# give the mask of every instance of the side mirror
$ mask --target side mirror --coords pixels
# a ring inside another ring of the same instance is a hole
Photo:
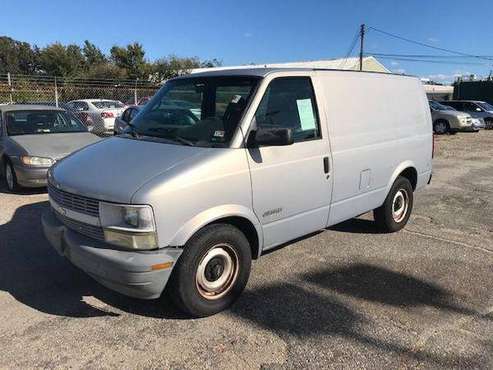
[[[248,142],[249,142],[249,146],[283,146],[290,145],[294,143],[294,141],[292,133],[292,129],[288,128],[260,128],[255,131],[251,131]]]
[[[478,112],[482,112],[482,109],[478,107],[477,106],[475,110]]]

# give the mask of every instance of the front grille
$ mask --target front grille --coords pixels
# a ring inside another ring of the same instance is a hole
[[[62,215],[58,212],[54,211],[57,217],[64,225],[73,230],[79,233],[92,238],[99,240],[104,240],[104,234],[103,229],[99,226],[90,225],[73,219],[67,217]]]
[[[99,217],[99,201],[95,199],[91,198],[70,193],[56,188],[52,184],[48,183],[48,193],[51,198],[62,207],[78,212],[95,217]]]

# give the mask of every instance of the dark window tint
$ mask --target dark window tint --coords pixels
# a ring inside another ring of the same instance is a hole
[[[130,121],[130,111],[134,108],[129,108],[125,110],[122,115],[122,120],[127,123]]]
[[[268,128],[292,128],[295,142],[316,139],[321,137],[314,93],[310,79],[306,77],[290,77],[288,78],[279,78],[272,81],[266,91],[263,97],[255,116],[257,127]]]
[[[137,114],[138,112],[138,110],[134,108],[133,107],[130,111],[129,116],[129,121],[127,122],[131,122]]]
[[[86,132],[87,130],[83,124],[72,115],[66,113],[61,111],[32,111],[10,111],[5,114],[5,117],[8,135],[12,136],[19,135],[25,135],[58,133],[81,132]]]
[[[70,104],[71,109],[75,110],[76,111],[85,111],[89,110],[89,107],[87,103],[85,102],[77,102],[77,101]]]

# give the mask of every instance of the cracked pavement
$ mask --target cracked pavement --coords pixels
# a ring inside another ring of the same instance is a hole
[[[493,154],[493,130],[479,133],[437,137],[433,182],[424,190],[416,194],[413,215],[406,229],[396,234],[380,234],[375,230],[370,214],[351,220],[267,254],[254,263],[249,283],[243,295],[231,309],[209,318],[190,320],[180,315],[164,298],[151,302],[127,298],[104,288],[56,254],[43,237],[39,220],[40,214],[47,205],[47,196],[44,190],[12,195],[0,190],[0,368],[48,367],[53,368],[165,368],[341,368],[493,368]]]

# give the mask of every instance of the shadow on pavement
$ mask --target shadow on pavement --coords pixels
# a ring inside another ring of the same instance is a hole
[[[370,220],[358,218],[354,218],[349,220],[348,220],[330,227],[327,229],[329,230],[347,233],[364,234],[382,234],[382,233],[377,226],[373,220]]]
[[[351,296],[370,301],[398,307],[427,306],[450,311],[461,314],[472,315],[478,315],[477,312],[453,303],[454,295],[439,286],[400,272],[396,272],[382,267],[359,263],[348,266],[340,269],[313,271],[303,275],[302,279],[311,283],[338,293]]]
[[[246,320],[257,326],[275,333],[290,343],[297,340],[310,343],[311,340],[323,340],[323,336],[345,338],[352,342],[380,351],[390,353],[398,356],[402,359],[411,359],[441,367],[449,368],[466,364],[479,364],[482,359],[460,355],[447,355],[423,350],[416,350],[388,339],[383,340],[365,333],[365,325],[371,325],[371,321],[367,319],[333,295],[319,294],[315,290],[288,283],[282,283],[260,287],[256,289],[244,292],[240,299],[229,312],[233,316]],[[419,302],[426,303],[425,297],[433,291],[445,298],[445,294],[439,290],[429,290],[416,282],[415,286],[418,290],[424,287],[425,291],[418,292],[424,299],[417,298]],[[411,299],[408,297],[403,300],[410,303]],[[322,278],[321,274],[316,274],[316,278]],[[328,273],[327,277],[332,277],[332,273]]]
[[[0,290],[7,292],[20,302],[39,311],[59,316],[74,317],[118,316],[118,313],[112,312],[113,308],[140,315],[163,318],[183,318],[172,305],[160,300],[149,301],[134,299],[113,292],[102,286],[80,270],[70,264],[70,262],[58,255],[45,238],[43,234],[40,218],[42,213],[49,206],[47,201],[22,206],[17,209],[10,221],[0,227]],[[104,303],[100,308],[86,302],[92,295]]]

